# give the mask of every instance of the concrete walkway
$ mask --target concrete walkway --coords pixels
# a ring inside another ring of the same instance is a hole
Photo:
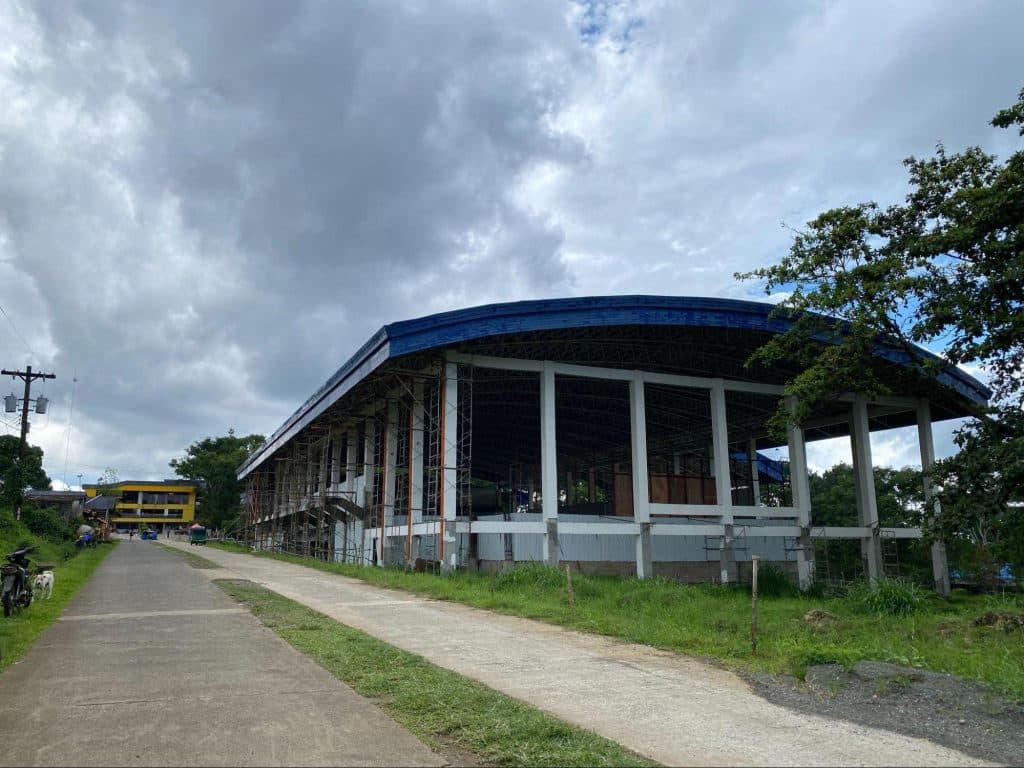
[[[771,704],[756,696],[739,677],[684,656],[463,606],[373,587],[354,580],[283,562],[208,548],[192,550],[222,567],[204,572],[212,578],[246,578],[387,642],[602,735],[666,765],[977,765],[985,763],[931,742],[845,722],[800,714]]]
[[[378,709],[267,629],[182,558],[150,542],[124,541],[111,553],[53,626],[47,629],[21,661],[0,675],[0,765],[442,765],[443,760]]]

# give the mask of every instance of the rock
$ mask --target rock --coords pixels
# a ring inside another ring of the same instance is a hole
[[[920,670],[909,667],[883,662],[869,661],[859,661],[854,668],[854,674],[859,678],[866,681],[891,681],[902,679],[917,681],[923,679],[924,675]]]
[[[1005,631],[1010,631],[1016,629],[1024,629],[1024,614],[1015,614],[1006,612],[990,611],[977,618],[973,623],[977,626],[984,626]]]
[[[804,622],[816,628],[826,627],[839,620],[837,617],[829,611],[822,609],[813,609],[804,614],[803,619]]]
[[[809,667],[805,675],[805,682],[808,687],[817,693],[831,697],[836,695],[850,684],[851,676],[840,664],[823,664]]]

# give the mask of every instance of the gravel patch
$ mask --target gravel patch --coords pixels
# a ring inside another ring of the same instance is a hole
[[[814,714],[926,739],[980,759],[1018,766],[1024,755],[1024,706],[1002,697],[983,685],[950,675],[879,662],[861,661],[850,672],[835,663],[809,667],[803,682],[790,675],[751,674],[746,676],[754,691],[770,702],[796,711]]]

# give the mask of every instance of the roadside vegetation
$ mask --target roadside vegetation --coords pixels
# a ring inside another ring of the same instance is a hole
[[[79,552],[74,545],[76,525],[63,521],[52,511],[25,509],[19,522],[9,510],[0,510],[0,557],[26,544],[37,548],[29,555],[32,564],[47,563],[55,566],[55,582],[52,599],[44,600],[35,599],[29,609],[17,611],[12,617],[0,619],[0,672],[20,659],[42,632],[56,620],[66,605],[116,544],[106,544]]]
[[[482,764],[502,766],[562,765],[567,766],[615,765],[619,766],[651,764],[613,742],[573,726],[474,681],[438,667],[420,657],[395,648],[251,582],[218,579],[217,584],[249,608],[260,621],[362,695],[374,700],[386,713],[436,750],[452,746],[472,753]]]
[[[761,580],[757,652],[752,650],[750,633],[751,601],[747,589],[709,584],[689,585],[663,579],[642,580],[573,574],[575,608],[569,602],[565,572],[530,563],[494,576],[465,572],[443,575],[317,561],[296,556],[260,552],[253,556],[273,558],[355,578],[372,584],[513,615],[541,620],[570,628],[712,659],[740,671],[788,672],[802,678],[808,666],[836,662],[850,669],[859,660],[880,660],[979,680],[1018,700],[1024,701],[1024,626],[1017,622],[1024,614],[1024,595],[976,596],[957,591],[947,600],[903,582],[882,582],[876,591],[858,584],[832,594],[802,595],[779,574],[766,567]],[[242,545],[211,542],[209,546],[240,552],[250,551]]]

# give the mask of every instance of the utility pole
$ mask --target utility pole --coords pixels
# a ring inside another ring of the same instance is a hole
[[[31,400],[31,382],[38,379],[56,379],[55,374],[37,372],[33,372],[31,366],[26,366],[26,371],[18,371],[0,370],[0,374],[23,379],[24,383],[24,396],[22,400],[22,411],[21,430],[18,457],[18,466],[22,467],[27,445],[27,435],[29,430],[28,413],[29,404]],[[19,490],[16,516],[19,521],[21,517],[21,509],[23,500],[21,487]],[[45,411],[45,398],[43,400],[41,413]]]

